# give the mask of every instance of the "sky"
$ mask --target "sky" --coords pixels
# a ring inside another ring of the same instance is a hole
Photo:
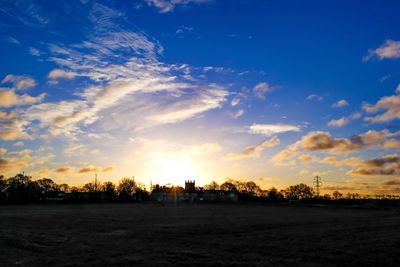
[[[220,183],[228,178],[255,182],[264,188],[274,186],[280,188],[301,182],[311,185],[315,175],[321,176],[324,193],[336,190],[369,194],[400,194],[400,32],[399,1],[304,1],[208,0],[66,1],[0,0],[0,173],[8,177],[22,171],[35,178],[49,177],[60,183],[79,185],[92,181],[96,172],[101,181],[117,181],[123,177],[132,177],[147,186],[151,183],[182,185],[186,179],[195,179],[198,186],[214,180]]]

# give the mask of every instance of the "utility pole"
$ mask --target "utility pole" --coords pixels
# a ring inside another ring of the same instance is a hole
[[[317,176],[314,177],[314,183],[317,197],[318,196],[320,195],[320,187],[322,183],[321,181],[321,177],[317,175]]]
[[[94,187],[96,193],[97,191],[97,172],[95,172],[95,180]]]

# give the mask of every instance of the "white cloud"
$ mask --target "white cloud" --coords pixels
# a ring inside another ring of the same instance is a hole
[[[342,117],[342,118],[334,120],[332,120],[328,122],[328,126],[337,127],[342,127],[348,124],[351,121],[348,118],[344,117]]]
[[[30,76],[24,75],[16,75],[8,74],[2,81],[3,85],[5,83],[11,83],[13,84],[13,88],[17,90],[28,89],[33,87],[36,85],[36,81],[32,78]]]
[[[324,98],[323,97],[315,94],[311,94],[307,96],[306,99],[307,100],[311,101],[312,100],[316,100],[320,101]]]
[[[362,117],[362,114],[359,112],[355,112],[349,117],[352,119],[358,119]]]
[[[395,92],[397,93],[395,94],[400,94],[400,83],[397,87]]]
[[[151,115],[145,118],[152,124],[153,122],[157,125],[161,124],[178,122],[192,117],[199,114],[209,110],[221,107],[221,105],[225,100],[228,93],[224,89],[220,88],[212,88],[214,89],[209,89],[202,92],[195,98],[187,100],[184,100],[174,104],[170,104],[168,108],[159,114]]]
[[[253,89],[254,95],[258,98],[264,100],[266,99],[266,95],[267,93],[271,93],[274,89],[274,88],[270,86],[267,82],[259,82]]]
[[[343,99],[341,100],[340,100],[332,105],[332,107],[339,108],[344,107],[349,105],[350,104],[346,101],[348,100]]]
[[[233,118],[238,118],[242,116],[243,114],[244,116],[245,111],[242,109],[239,110],[233,114],[232,115]]]
[[[279,124],[254,124],[250,126],[249,131],[250,133],[255,134],[261,134],[269,136],[274,134],[288,132],[292,131],[296,132],[300,131],[300,129],[297,125],[283,124],[277,123]]]
[[[76,75],[76,73],[71,71],[67,71],[60,69],[53,69],[53,70],[49,72],[48,77],[50,79],[57,79],[61,78],[68,79],[73,79]]]
[[[388,40],[386,40],[384,44],[383,44],[379,47],[375,49],[371,49],[369,50],[367,55],[363,57],[363,61],[367,61],[375,57],[381,60],[386,59],[393,59],[400,58],[400,41]]]
[[[41,55],[41,52],[37,49],[33,47],[29,47],[29,51],[30,55],[34,56],[38,56],[37,57]]]
[[[185,26],[186,25],[182,25],[176,30],[176,34],[182,34],[186,33],[191,32],[194,30],[193,27]]]
[[[234,106],[238,105],[240,101],[240,98],[233,98],[231,101],[231,105]]]
[[[351,114],[351,115],[339,118],[340,119],[333,119],[328,122],[328,126],[335,127],[342,127],[348,124],[353,120],[355,120],[361,118],[362,114],[358,112],[355,112]]]

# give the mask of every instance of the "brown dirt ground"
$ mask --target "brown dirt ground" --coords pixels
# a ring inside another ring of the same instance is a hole
[[[164,266],[168,265],[259,266],[400,266],[400,208],[380,209],[261,205],[239,204],[224,205],[216,204],[195,204],[165,205],[150,203],[139,204],[42,205],[14,206],[0,206],[0,266],[83,266]]]

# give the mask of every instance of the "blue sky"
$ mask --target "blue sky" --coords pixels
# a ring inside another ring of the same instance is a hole
[[[130,1],[2,1],[0,5],[1,82],[0,89],[0,172],[8,176],[23,170],[36,178],[51,177],[60,182],[79,184],[89,181],[96,171],[101,179],[115,181],[124,176],[133,176],[146,185],[150,182],[181,184],[185,179],[194,178],[201,184],[214,180],[221,182],[227,177],[255,181],[265,187],[274,185],[280,187],[299,182],[311,183],[314,175],[322,175],[326,192],[339,189],[348,191],[398,193],[400,182],[399,158],[400,138],[399,120],[400,116],[400,37],[398,12],[400,4],[396,1],[301,1],[286,3],[278,1],[158,0]]]

